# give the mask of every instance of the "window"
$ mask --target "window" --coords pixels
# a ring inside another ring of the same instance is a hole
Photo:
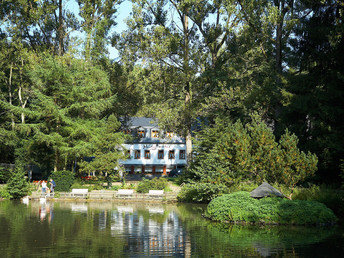
[[[169,153],[169,157],[168,155],[169,159],[175,159],[175,151],[174,150],[170,150]]]
[[[180,150],[179,153],[179,159],[185,159],[185,150]]]
[[[164,159],[164,150],[159,150],[158,153],[158,159]]]
[[[131,158],[130,154],[131,156],[130,150],[127,150],[127,151],[126,155],[127,159],[131,159]]]
[[[145,150],[145,154],[144,155],[145,159],[150,159],[150,151],[149,150]]]
[[[141,151],[139,150],[135,150],[135,157],[134,155],[135,159],[140,159],[140,157]]]
[[[159,136],[159,131],[157,130],[152,130],[152,138],[158,138]]]
[[[145,136],[145,130],[141,129],[142,130],[138,130],[138,137],[140,138],[144,138]]]
[[[166,131],[166,138],[172,138],[173,136],[173,132],[168,131],[167,133]]]

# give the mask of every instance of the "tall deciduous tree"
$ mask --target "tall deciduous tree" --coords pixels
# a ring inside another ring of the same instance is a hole
[[[93,1],[83,0],[77,0],[80,8],[80,15],[83,19],[81,26],[82,30],[86,32],[85,52],[85,56],[86,60],[97,59],[104,56],[107,51],[107,46],[109,42],[108,34],[112,27],[116,25],[115,19],[115,15],[117,11],[117,7],[123,0],[97,0]]]
[[[160,124],[171,129],[176,130],[186,138],[187,156],[190,160],[192,149],[192,141],[191,128],[197,116],[196,111],[206,90],[203,84],[199,82],[199,76],[207,67],[214,68],[220,57],[224,46],[229,37],[230,30],[236,23],[230,15],[237,10],[231,6],[225,6],[222,1],[209,2],[203,1],[133,1],[133,17],[128,22],[129,29],[124,34],[118,45],[121,50],[122,61],[142,65],[138,75],[138,85],[141,89],[145,107],[142,114],[151,114],[158,118]],[[133,70],[138,73],[138,68]]]

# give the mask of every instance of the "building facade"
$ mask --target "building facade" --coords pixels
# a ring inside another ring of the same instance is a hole
[[[132,117],[127,119],[122,119],[122,127],[124,131],[132,136],[132,141],[126,143],[124,146],[127,151],[127,159],[121,162],[127,173],[132,174],[137,173],[148,174],[146,173],[166,175],[173,169],[185,167],[187,163],[186,154],[186,148],[185,139],[175,134],[174,132],[161,130],[155,122],[150,118]]]

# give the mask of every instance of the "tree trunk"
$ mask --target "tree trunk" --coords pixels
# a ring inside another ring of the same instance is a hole
[[[22,88],[23,81],[22,70],[24,66],[24,62],[22,58],[21,60],[21,67],[19,68],[20,78],[20,86],[18,92],[18,96],[20,103],[21,108],[23,108],[23,110],[26,106],[28,98],[25,99],[27,100],[24,100],[23,95],[23,86]],[[25,124],[25,115],[23,111],[21,114],[21,123],[24,124]]]
[[[185,85],[186,83],[185,90],[185,120],[186,128],[185,132],[186,148],[186,153],[188,165],[191,161],[192,155],[192,145],[191,126],[192,120],[191,122],[190,111],[192,99],[192,91],[190,83],[189,54],[189,46],[188,48],[189,41],[188,20],[188,16],[184,14],[183,19],[184,44],[184,71],[186,80]]]
[[[59,156],[59,152],[57,149],[55,152],[55,157],[54,168],[54,172],[58,171]]]
[[[275,64],[276,70],[279,76],[282,72],[282,27],[283,25],[280,21],[277,25],[276,32],[276,53],[275,51],[276,57]],[[279,78],[278,80],[280,80]]]
[[[58,36],[58,44],[59,44],[58,48],[58,52],[59,56],[62,56],[64,52],[64,44],[63,25],[63,8],[62,10],[63,5],[63,3],[62,5],[63,0],[59,0],[58,7],[59,5],[59,19]]]
[[[13,69],[13,65],[11,62],[10,68],[9,81],[9,85],[8,83],[9,87],[8,87],[9,89],[9,103],[11,107],[12,105],[12,77]],[[14,115],[12,111],[11,111],[10,110],[11,114],[11,127],[13,131],[15,126]]]
[[[88,62],[91,58],[90,58],[91,56],[91,31],[87,33],[86,41],[85,52],[85,58]]]
[[[186,151],[188,165],[192,160],[192,142],[191,129],[189,129],[188,131],[187,129],[186,138]]]

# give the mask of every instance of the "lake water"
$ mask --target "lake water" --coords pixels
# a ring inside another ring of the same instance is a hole
[[[344,230],[339,227],[307,227],[255,226],[225,225],[211,222],[201,217],[204,206],[187,204],[181,205],[143,204],[107,202],[78,203],[70,202],[60,202],[41,204],[37,202],[31,202],[27,205],[3,200],[0,204],[0,257],[151,257],[233,257],[260,256],[267,257],[271,256],[288,257],[338,257],[344,253]]]

